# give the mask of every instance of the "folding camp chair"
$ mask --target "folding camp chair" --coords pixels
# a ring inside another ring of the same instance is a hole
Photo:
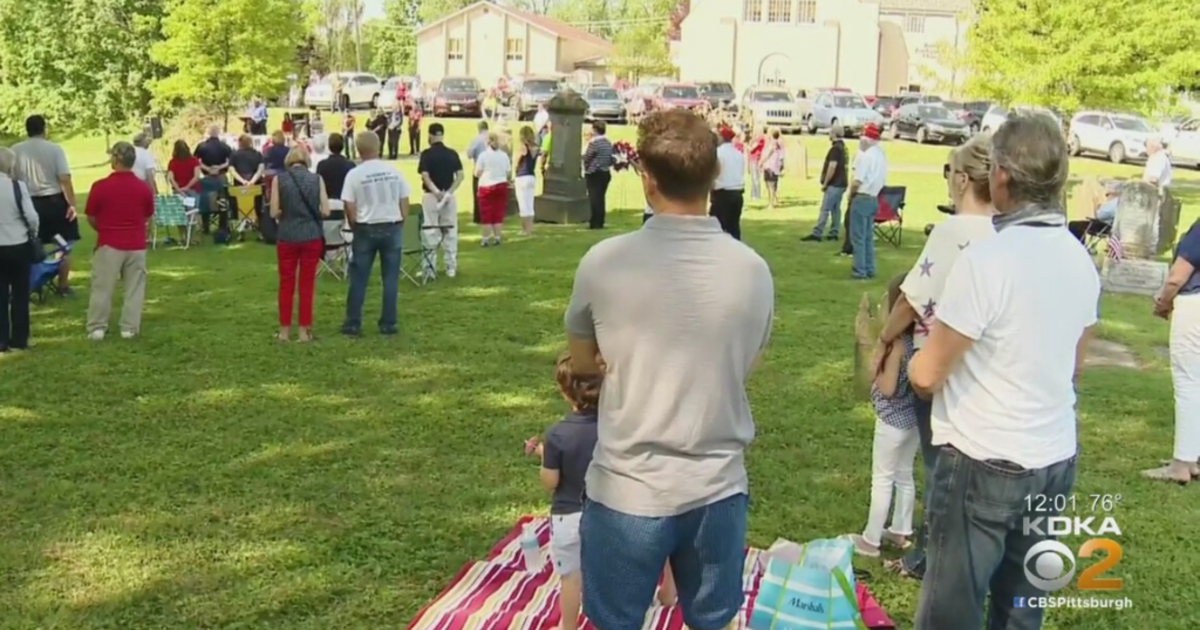
[[[1084,243],[1085,247],[1092,256],[1096,255],[1101,244],[1107,243],[1108,239],[1112,232],[1112,224],[1089,218],[1087,227],[1084,232]]]
[[[247,231],[258,231],[258,199],[264,195],[264,186],[260,185],[248,186],[231,185],[228,189],[229,196],[233,201],[236,214],[235,223],[232,231],[237,232],[243,240]]]
[[[347,276],[351,254],[351,244],[354,236],[345,220],[345,213],[336,200],[330,200],[330,204],[338,203],[339,207],[335,209],[331,207],[330,215],[322,220],[322,226],[325,242],[319,273],[327,272],[335,278],[343,281]]]
[[[198,223],[199,212],[196,208],[196,198],[192,197],[187,198],[177,195],[157,195],[155,201],[155,214],[152,227],[152,248],[156,249],[160,241],[159,229],[163,227],[165,234],[162,239],[164,245],[170,244],[173,240],[171,236],[171,229],[176,227],[183,238],[183,248],[188,249],[193,242],[194,229]]]
[[[875,232],[876,236],[896,247],[900,247],[902,242],[903,228],[903,210],[905,206],[906,187],[898,186],[885,186],[878,195],[879,203],[879,209],[874,220]]]
[[[417,286],[422,286],[430,279],[425,272],[428,265],[430,253],[425,246],[422,236],[423,213],[418,205],[414,205],[402,227],[402,256],[401,275]]]

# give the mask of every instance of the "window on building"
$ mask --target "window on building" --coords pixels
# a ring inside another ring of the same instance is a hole
[[[925,17],[921,15],[907,15],[904,20],[904,32],[920,34],[925,32]]]
[[[506,40],[506,60],[511,61],[519,61],[524,59],[525,51],[524,49],[525,43],[524,39],[511,38]]]
[[[817,20],[817,0],[800,0],[797,15],[797,22],[803,24],[815,24]]]
[[[774,23],[786,23],[791,21],[792,4],[792,0],[768,0],[767,15],[767,22]]]
[[[464,60],[464,40],[460,38],[451,38],[447,40],[447,60]]]
[[[763,18],[762,9],[763,0],[744,0],[744,11],[743,20],[746,22],[761,22]]]

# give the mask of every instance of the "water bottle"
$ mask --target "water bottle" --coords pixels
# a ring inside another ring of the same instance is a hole
[[[531,572],[537,572],[541,570],[543,563],[539,548],[539,542],[534,528],[532,524],[528,523],[524,525],[519,541],[519,544],[526,571]]]

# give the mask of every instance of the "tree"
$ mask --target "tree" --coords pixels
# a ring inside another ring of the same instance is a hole
[[[420,24],[428,24],[475,3],[478,0],[420,0],[418,14]]]
[[[388,76],[398,74],[415,74],[416,60],[416,45],[414,33],[419,17],[420,3],[416,0],[384,0],[384,18],[369,22],[364,32],[364,40],[370,51],[370,70],[381,76]]]
[[[990,0],[977,7],[977,20],[969,32],[966,59],[968,93],[1008,104],[1042,105],[1070,113],[1082,107],[1152,112],[1171,99],[1169,87],[1186,84],[1200,69],[1200,56],[1194,53],[1195,33],[1200,31],[1200,17],[1193,0],[1163,0],[1154,3],[1096,2],[1089,0]]]
[[[548,15],[555,9],[568,4],[560,0],[511,0],[510,5],[517,9],[541,15]]]
[[[917,70],[925,81],[932,84],[933,92],[947,95],[952,99],[959,99],[964,93],[967,58],[965,50],[958,48],[950,41],[942,40],[934,44],[934,64],[924,64]]]
[[[152,84],[151,90],[157,107],[166,110],[185,104],[200,104],[225,113],[227,126],[229,109],[236,103],[258,95],[272,97],[282,94],[287,86],[287,76],[296,71],[295,56],[306,35],[303,21],[284,17],[295,13],[297,5],[291,0],[176,0],[162,24],[164,40],[150,48],[150,58],[171,70],[170,74]]]
[[[634,80],[647,76],[674,74],[675,68],[670,59],[668,34],[671,13],[678,7],[678,0],[623,0],[619,29],[614,38],[614,54],[609,60],[609,66],[618,73]]]

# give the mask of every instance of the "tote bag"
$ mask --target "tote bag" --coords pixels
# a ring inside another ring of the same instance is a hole
[[[859,610],[851,561],[853,551],[849,541],[821,539],[812,541],[805,545],[799,563],[791,563],[775,558],[769,559],[753,603],[748,625],[751,630],[868,630]]]

